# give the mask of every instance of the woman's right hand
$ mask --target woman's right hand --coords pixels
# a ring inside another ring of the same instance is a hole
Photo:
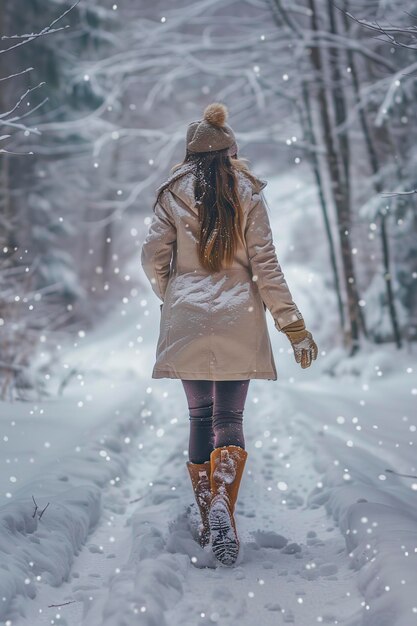
[[[306,330],[304,320],[300,319],[286,326],[282,330],[287,336],[292,346],[296,362],[301,364],[302,369],[310,367],[312,361],[317,359],[318,353],[318,348],[310,332]]]

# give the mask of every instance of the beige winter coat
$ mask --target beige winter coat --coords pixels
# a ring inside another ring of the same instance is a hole
[[[238,173],[238,190],[244,214],[244,228],[246,249],[240,244],[231,267],[216,273],[209,273],[199,263],[197,251],[199,225],[194,193],[195,175],[189,171],[164,190],[160,203],[156,205],[148,233],[141,250],[141,263],[155,293],[162,300],[159,336],[152,378],[173,378],[211,380],[278,379],[268,331],[265,312],[267,307],[272,315],[275,327],[279,330],[302,316],[293,300],[276,256],[268,214],[261,190],[267,184],[260,181],[256,189],[244,174]]]

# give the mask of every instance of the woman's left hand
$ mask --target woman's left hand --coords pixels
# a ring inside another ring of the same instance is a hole
[[[312,361],[317,359],[318,353],[318,348],[310,332],[306,330],[304,320],[298,320],[281,329],[285,333],[291,343],[293,349],[296,362],[301,364],[301,368],[305,369],[311,366]]]
[[[310,332],[306,331],[307,335],[304,339],[296,343],[292,343],[292,345],[296,362],[301,364],[301,366],[303,369],[307,368],[311,366],[313,360],[316,360],[318,353],[318,348]]]

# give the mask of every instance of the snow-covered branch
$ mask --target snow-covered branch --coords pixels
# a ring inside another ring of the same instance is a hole
[[[22,35],[11,35],[13,36],[2,35],[1,40],[12,39],[18,39],[19,42],[9,47],[4,49],[0,49],[0,54],[3,54],[23,45],[27,44],[36,39],[43,36],[57,33],[70,27],[68,25],[55,29],[52,27],[67,15],[79,4],[81,0],[77,0],[74,4],[62,13],[47,26],[38,33],[34,33]]]

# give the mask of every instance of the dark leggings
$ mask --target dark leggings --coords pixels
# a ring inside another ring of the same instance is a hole
[[[219,381],[197,380],[182,380],[188,403],[190,425],[189,448],[189,460],[194,463],[203,463],[209,460],[211,451],[215,448],[228,445],[234,445],[245,448],[245,443],[243,431],[243,413],[250,380]]]

